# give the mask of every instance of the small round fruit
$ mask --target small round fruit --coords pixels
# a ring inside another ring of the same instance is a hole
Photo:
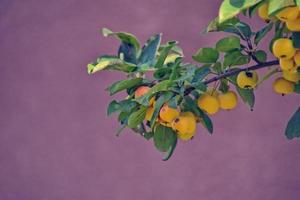
[[[217,113],[219,109],[220,106],[219,101],[217,97],[208,93],[203,93],[199,98],[197,103],[198,103],[199,108],[203,110],[209,114],[211,115]]]
[[[273,88],[276,93],[284,95],[286,94],[290,94],[293,93],[294,89],[294,83],[283,78],[277,78],[273,84]]]
[[[258,16],[262,19],[267,22],[270,20],[268,13],[268,7],[269,7],[268,3],[265,3],[259,7],[258,10]]]
[[[279,39],[278,39],[274,42],[272,47],[272,51],[275,57],[282,59],[289,59],[293,57],[295,53],[296,49],[294,48],[292,40],[291,40],[287,38],[281,38]]]
[[[134,94],[135,98],[138,98],[146,94],[150,89],[150,87],[146,86],[142,86],[138,87],[135,91],[135,96]]]
[[[292,20],[287,20],[286,23],[287,28],[291,31],[297,32],[300,31],[300,17],[296,18],[298,19]]]
[[[296,64],[296,66],[300,66],[300,51],[299,50],[295,53],[294,58],[294,60]]]
[[[154,108],[153,107],[149,107],[146,112],[145,120],[146,119],[148,121],[150,121],[154,112]]]
[[[279,60],[280,66],[282,70],[289,70],[293,68],[294,66],[295,68],[295,64],[294,59],[290,58],[292,59],[281,59]]]
[[[172,122],[175,118],[179,116],[180,112],[176,109],[169,107],[168,104],[164,104],[160,111],[159,115],[160,119],[166,122]]]
[[[192,138],[195,134],[196,130],[196,119],[195,115],[191,112],[183,112],[172,122],[172,128],[177,131],[178,135],[179,138],[183,140],[188,140]]]
[[[285,8],[276,15],[276,17],[282,21],[284,21],[284,22],[288,20],[294,20],[298,17],[299,13],[299,8],[295,6],[293,7],[287,7]]]
[[[220,108],[224,109],[225,110],[229,110],[234,108],[238,105],[237,104],[238,99],[236,93],[233,91],[228,91],[228,92],[218,95],[218,99],[220,104]]]
[[[282,74],[284,79],[285,79],[292,82],[297,83],[300,81],[300,73],[295,71],[289,71],[283,70]]]
[[[237,77],[237,84],[240,88],[249,89],[254,88],[256,85],[258,81],[258,75],[256,71],[243,71],[239,73]]]

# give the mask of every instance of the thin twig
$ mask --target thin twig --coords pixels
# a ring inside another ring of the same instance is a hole
[[[277,60],[273,60],[275,61],[272,61],[261,63],[245,68],[237,68],[231,69],[231,70],[219,75],[205,81],[203,83],[207,85],[207,84],[220,80],[220,79],[229,77],[237,74],[240,72],[244,71],[255,70],[267,67],[279,65],[279,61]],[[191,86],[185,89],[185,95],[187,95],[195,89],[195,88]]]

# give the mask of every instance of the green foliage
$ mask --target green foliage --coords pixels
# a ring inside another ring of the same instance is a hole
[[[269,8],[268,12],[270,16],[273,16],[274,15],[284,8],[290,6],[294,6],[295,4],[294,0],[269,0]]]
[[[300,48],[300,32],[293,32],[292,35],[293,44],[295,48]]]
[[[107,89],[110,93],[110,95],[113,95],[121,91],[135,86],[141,83],[142,83],[143,79],[141,78],[131,78],[133,79],[129,79],[118,81],[113,84],[108,88]]]
[[[142,105],[139,109],[139,110],[136,111],[131,114],[128,119],[128,127],[132,128],[136,128],[138,125],[142,123],[146,115],[146,113],[147,107],[143,106]]]
[[[122,60],[117,57],[113,56],[102,56],[98,58],[95,63],[91,63],[87,65],[87,70],[88,74],[93,74],[99,71],[104,70],[114,70],[126,72],[131,72],[135,70],[136,68],[135,64],[129,63]]]
[[[202,63],[214,63],[218,60],[219,56],[219,55],[218,51],[213,48],[203,47],[205,48],[200,48],[197,52],[192,58],[196,61]]]
[[[160,125],[157,125],[154,129],[154,135],[153,139],[155,146],[158,150],[162,152],[166,152],[169,150],[176,139],[177,137],[173,130],[171,128]]]
[[[256,32],[254,40],[255,45],[259,45],[258,44],[272,28],[273,27],[273,23],[271,23],[273,22],[269,23],[259,31],[257,32]]]
[[[146,63],[150,65],[154,63],[154,60],[156,56],[161,40],[161,34],[157,34],[153,36],[146,42],[146,43],[142,49],[141,54],[139,58],[139,64],[141,65]]]
[[[254,33],[250,26],[238,18],[238,14],[242,13],[245,17],[252,17],[262,3],[270,2],[269,13],[274,15],[287,6],[293,6],[296,1],[300,5],[299,0],[243,0],[224,0],[219,11],[219,16],[209,23],[205,32],[223,32],[227,35],[217,41],[214,47],[201,47],[192,57],[198,64],[185,63],[183,59],[183,52],[176,41],[171,41],[161,44],[161,34],[156,34],[149,38],[141,49],[138,39],[133,34],[124,32],[113,32],[107,28],[102,29],[103,36],[113,36],[121,42],[116,56],[101,56],[87,66],[88,75],[104,70],[113,70],[125,73],[127,79],[115,82],[107,89],[111,96],[122,91],[127,95],[121,100],[112,100],[107,107],[107,116],[117,112],[120,126],[117,132],[117,137],[127,127],[138,133],[147,140],[153,139],[155,147],[161,152],[165,153],[163,160],[168,160],[175,150],[178,138],[177,131],[181,130],[174,127],[176,116],[170,124],[161,119],[160,111],[164,104],[180,112],[193,112],[196,121],[206,128],[209,134],[213,134],[213,122],[202,106],[198,106],[199,97],[207,92],[226,93],[233,86],[243,102],[253,109],[255,101],[254,89],[242,89],[237,86],[236,78],[239,71],[256,70],[260,68],[278,64],[278,62],[267,62],[267,53],[257,46],[269,32],[272,37],[269,47],[271,51],[273,43],[278,38],[287,37],[292,38],[295,48],[300,48],[300,32],[290,32],[284,23],[272,16],[269,23]],[[288,139],[300,137],[300,107],[288,123],[285,133]],[[278,66],[275,68],[269,69],[256,85],[256,88],[263,82],[281,70]],[[135,98],[134,92],[141,86],[146,86],[150,88],[141,88],[143,94],[139,97]],[[300,82],[295,86],[294,93],[300,93]],[[254,61],[256,65],[249,66]]]
[[[246,9],[260,2],[262,0],[224,0],[220,7],[219,12],[219,22],[221,23],[235,16],[245,9]]]
[[[240,38],[239,38],[235,36],[228,36],[230,37],[226,37],[220,40],[216,43],[216,49],[221,52],[227,52],[235,49],[239,49],[240,47]]]
[[[232,51],[231,51],[225,54],[224,59],[224,66],[235,66],[247,64],[250,62],[250,57],[247,55],[242,54],[241,51],[242,50],[234,50]]]
[[[267,53],[265,51],[261,50],[258,50],[254,52],[254,56],[258,59],[258,61],[262,63],[266,62],[267,58]]]
[[[299,106],[297,110],[290,119],[287,125],[286,129],[285,134],[288,139],[291,139],[300,137],[300,125],[299,127],[300,121],[300,108]]]
[[[135,48],[136,52],[139,52],[140,48],[140,44],[137,38],[133,35],[129,33],[123,32],[113,32],[110,30],[106,28],[103,28],[102,31],[103,36],[107,37],[108,36],[113,36],[117,38],[123,43],[128,44],[132,44]]]

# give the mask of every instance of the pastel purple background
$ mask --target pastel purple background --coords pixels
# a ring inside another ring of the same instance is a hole
[[[163,32],[164,41],[177,39],[183,48],[188,59],[201,46],[212,46],[221,35],[217,34],[199,35],[201,31],[209,21],[217,15],[218,6],[221,1],[203,0],[187,0],[183,1],[167,0],[55,0],[0,0],[0,109],[0,200],[68,200],[169,199],[177,200],[188,199],[218,200],[223,199],[233,199],[296,200],[300,199],[300,140],[287,141],[283,133],[287,120],[299,105],[300,98],[296,95],[283,97],[272,92],[270,80],[257,90],[257,102],[253,113],[241,102],[236,110],[228,112],[222,111],[213,117],[216,132],[210,137],[201,126],[194,140],[186,143],[180,142],[173,157],[167,162],[161,161],[161,154],[156,151],[151,141],[146,141],[129,131],[125,131],[121,138],[116,138],[114,134],[117,127],[115,117],[110,118],[106,116],[106,107],[111,99],[104,90],[109,84],[124,76],[111,72],[103,72],[91,77],[86,75],[85,65],[100,54],[114,54],[119,43],[113,38],[103,38],[98,31],[103,27],[135,33],[144,42],[152,33]]]

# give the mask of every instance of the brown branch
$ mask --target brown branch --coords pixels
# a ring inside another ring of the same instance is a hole
[[[245,68],[237,68],[231,69],[231,70],[214,77],[203,82],[203,83],[207,85],[208,84],[219,80],[225,78],[232,76],[239,73],[239,72],[251,70],[255,70],[263,68],[272,66],[279,65],[279,61],[277,60],[273,60],[275,61],[272,61],[261,63]],[[191,86],[192,87],[188,87],[185,91],[185,95],[187,95],[191,93],[195,88]]]

